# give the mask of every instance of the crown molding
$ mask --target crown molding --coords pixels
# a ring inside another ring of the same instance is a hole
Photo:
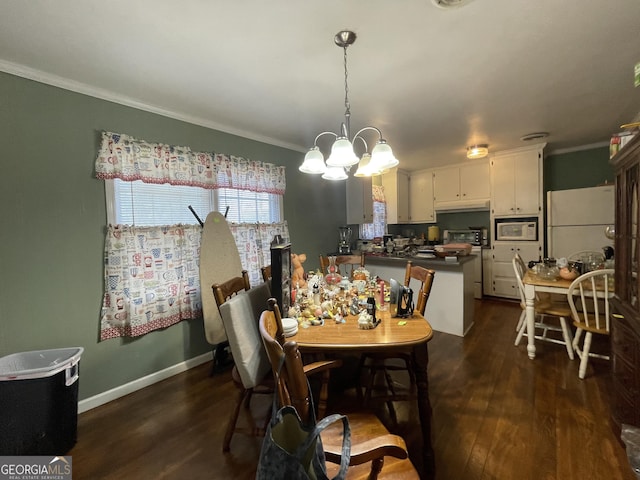
[[[549,152],[548,156],[565,154],[570,153],[598,148],[607,147],[610,145],[608,141],[602,141],[604,142],[599,142],[570,148],[558,149]]]
[[[302,146],[284,142],[265,136],[220,124],[210,120],[185,114],[142,102],[136,99],[103,89],[21,65],[0,59],[0,71],[38,82],[96,98],[145,111],[177,120],[252,140],[287,149],[300,152],[307,152],[306,148]]]

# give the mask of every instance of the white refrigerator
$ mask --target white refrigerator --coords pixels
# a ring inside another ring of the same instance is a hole
[[[613,241],[605,236],[605,230],[607,226],[613,226],[615,221],[615,185],[605,185],[597,187],[552,191],[547,192],[547,255],[552,258],[568,257],[573,253],[586,250],[602,252],[604,246],[613,245]]]

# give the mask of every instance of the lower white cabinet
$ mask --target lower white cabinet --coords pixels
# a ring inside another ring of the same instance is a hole
[[[492,249],[488,248],[482,248],[482,279],[483,295],[493,295],[492,278],[492,265],[493,267]]]
[[[518,253],[526,263],[532,260],[539,260],[541,253],[541,244],[538,242],[495,242],[492,248],[491,283],[491,290],[490,295],[509,298],[519,299],[520,295],[512,263],[515,254]]]

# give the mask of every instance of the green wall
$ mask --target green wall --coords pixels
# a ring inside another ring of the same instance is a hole
[[[103,257],[106,216],[104,182],[94,177],[94,165],[102,130],[120,132],[149,141],[189,146],[194,150],[222,152],[286,166],[287,186],[284,202],[285,217],[289,223],[293,252],[309,254],[309,268],[316,267],[318,254],[335,248],[337,227],[345,222],[346,209],[344,183],[332,184],[298,172],[303,153],[269,145],[43,84],[0,72],[0,130],[3,144],[0,181],[0,211],[2,222],[0,233],[0,356],[23,351],[78,346],[85,347],[81,362],[80,398],[84,399],[210,351],[210,346],[206,343],[201,319],[185,321],[161,331],[156,331],[135,339],[116,339],[99,342],[99,315],[103,291]]]
[[[608,146],[555,155],[551,155],[544,159],[544,192],[551,191],[591,187],[607,182],[614,183],[614,176],[613,169],[609,163],[609,150]]]

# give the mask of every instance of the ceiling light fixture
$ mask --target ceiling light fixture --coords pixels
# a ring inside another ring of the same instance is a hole
[[[348,173],[353,165],[359,164],[355,177],[378,175],[398,165],[398,161],[378,128],[370,126],[363,127],[350,140],[350,106],[348,94],[347,48],[355,42],[356,34],[351,31],[340,31],[334,37],[335,44],[343,49],[344,53],[345,119],[341,126],[339,134],[327,131],[321,133],[316,136],[313,147],[306,153],[303,164],[298,168],[301,172],[311,174],[321,174],[323,179],[332,180],[343,180],[348,178]],[[324,157],[317,144],[319,138],[325,135],[331,135],[335,137],[329,157],[325,164]],[[376,144],[369,155],[368,146],[362,134],[367,131],[373,131],[377,133],[378,137]],[[356,139],[360,139],[364,146],[365,152],[360,159],[354,151],[354,143]]]
[[[467,159],[478,159],[483,158],[487,156],[489,152],[487,144],[479,144],[467,147]]]

